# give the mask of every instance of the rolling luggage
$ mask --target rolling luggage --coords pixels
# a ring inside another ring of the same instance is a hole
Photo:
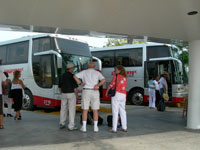
[[[157,109],[159,111],[165,111],[165,105],[164,100],[160,100],[158,104]]]
[[[91,111],[88,112],[87,121],[88,126],[89,125],[93,125],[93,112]],[[102,125],[103,123],[103,118],[100,116],[98,116],[98,125]],[[82,114],[80,117],[80,124],[82,124]]]

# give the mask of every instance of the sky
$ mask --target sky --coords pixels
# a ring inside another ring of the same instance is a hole
[[[107,44],[108,39],[106,38],[98,38],[94,37],[82,36],[77,36],[65,35],[67,36],[78,40],[79,41],[88,43],[89,46],[94,47],[102,47]],[[34,35],[39,34],[41,33],[25,32],[9,31],[1,31],[0,29],[0,42],[14,39],[30,35]]]

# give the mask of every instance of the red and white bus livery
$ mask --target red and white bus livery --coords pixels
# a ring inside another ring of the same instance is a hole
[[[117,65],[124,65],[128,75],[127,86],[127,96],[128,100],[133,104],[139,105],[144,102],[148,102],[148,90],[147,83],[149,76],[155,77],[159,75],[164,71],[168,72],[168,82],[170,101],[176,103],[182,101],[184,98],[184,84],[182,79],[183,75],[182,62],[178,59],[179,51],[178,47],[172,45],[156,43],[150,43],[146,44],[138,44],[110,47],[91,49],[92,55],[101,59],[102,63],[102,72],[105,77],[107,82],[103,86],[103,100],[109,100],[109,98],[105,96],[105,93],[110,81],[111,81],[113,75],[114,67]]]
[[[25,98],[23,104],[23,108],[31,110],[35,106],[60,107],[60,94],[58,90],[58,83],[59,77],[66,69],[66,64],[69,62],[73,62],[75,65],[75,73],[80,71],[86,68],[89,60],[91,60],[91,53],[89,49],[88,44],[75,41],[69,39],[61,35],[49,34],[38,34],[40,35],[29,36],[21,38],[0,43],[0,54],[1,70],[9,73],[10,79],[14,78],[13,77],[13,72],[16,70],[20,70],[22,73],[21,79],[22,79],[26,86],[25,93]],[[96,61],[100,62],[99,60]]]

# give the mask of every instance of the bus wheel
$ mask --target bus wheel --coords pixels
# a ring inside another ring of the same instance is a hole
[[[33,103],[33,98],[32,94],[29,90],[25,90],[24,89],[25,93],[23,101],[22,108],[25,110],[33,110],[33,106],[34,108]]]
[[[129,102],[132,104],[137,105],[142,105],[144,100],[144,96],[143,92],[144,94],[143,90],[139,89],[134,89],[136,90],[131,91],[129,98]]]

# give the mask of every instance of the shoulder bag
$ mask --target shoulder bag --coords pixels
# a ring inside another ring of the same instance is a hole
[[[116,90],[117,78],[117,74],[116,76],[115,83],[115,87],[113,89],[109,89],[108,94],[108,96],[113,97],[115,96]]]

